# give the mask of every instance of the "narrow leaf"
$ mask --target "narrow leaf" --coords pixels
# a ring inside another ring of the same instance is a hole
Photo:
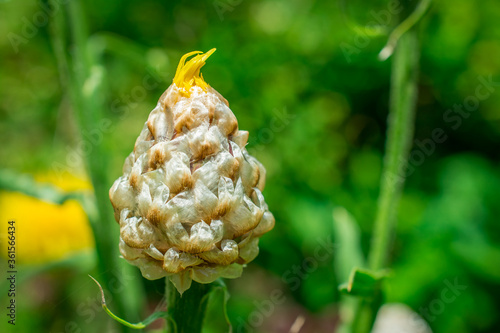
[[[389,275],[387,270],[374,271],[366,269],[354,268],[351,273],[348,282],[343,284],[339,286],[339,290],[343,293],[355,296],[370,297],[374,296],[376,292],[380,289],[379,285],[382,279]]]
[[[346,281],[349,277],[350,273],[354,267],[365,267],[365,259],[361,249],[360,238],[360,230],[353,216],[343,207],[337,207],[333,209],[333,220],[335,243],[339,245],[336,251],[334,265],[337,277],[339,281]]]
[[[210,297],[210,301],[209,305],[216,306],[220,306],[219,301],[215,298],[222,296],[220,300],[222,303],[222,312],[225,321],[228,326],[228,331],[229,333],[233,332],[232,327],[227,311],[227,303],[230,297],[227,287],[223,280],[220,278],[216,280],[211,284],[212,290],[204,297]],[[220,313],[220,310],[216,309],[213,313]]]
[[[165,311],[158,311],[153,313],[149,317],[142,321],[134,324],[127,321],[117,316],[107,307],[103,289],[100,284],[96,279],[89,275],[89,276],[98,286],[100,290],[102,299],[101,300],[103,309],[105,310],[108,315],[116,321],[128,327],[135,329],[142,329],[156,320],[160,318],[164,318],[168,320],[169,314]]]
[[[63,192],[56,187],[50,184],[36,182],[31,175],[25,174],[21,174],[8,170],[0,170],[0,189],[19,192],[32,197],[55,204],[62,204],[68,200],[72,199],[81,200],[84,195],[82,192]]]

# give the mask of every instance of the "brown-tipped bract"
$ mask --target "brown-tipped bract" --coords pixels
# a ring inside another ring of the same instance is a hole
[[[209,283],[220,277],[234,278],[241,275],[243,265],[257,257],[259,237],[273,228],[275,221],[266,204],[262,192],[265,182],[265,170],[261,163],[247,153],[245,148],[249,132],[239,130],[237,120],[223,97],[205,82],[199,73],[199,69],[207,58],[206,54],[200,54],[184,64],[185,58],[181,62],[173,84],[167,89],[150,115],[135,144],[134,150],[125,161],[122,176],[116,180],[110,191],[110,198],[115,211],[115,217],[120,225],[120,252],[126,260],[139,267],[145,278],[156,279],[168,276],[181,293],[189,288],[192,280],[202,283]],[[178,86],[177,80],[187,80]],[[198,66],[196,71],[188,66]]]

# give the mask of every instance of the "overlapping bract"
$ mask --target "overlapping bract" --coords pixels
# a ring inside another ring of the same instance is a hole
[[[120,251],[124,258],[141,269],[142,275],[150,280],[168,276],[181,293],[189,287],[192,280],[202,283],[209,283],[220,277],[234,278],[241,275],[242,266],[257,257],[259,237],[273,228],[275,221],[266,204],[262,192],[265,182],[265,170],[261,163],[247,153],[245,148],[249,132],[239,130],[236,118],[228,106],[228,102],[216,91],[208,85],[203,89],[197,86],[191,88],[188,96],[173,83],[161,97],[156,108],[152,111],[135,145],[134,150],[126,159],[122,176],[116,180],[110,191],[110,198],[115,211],[115,217],[120,225]]]

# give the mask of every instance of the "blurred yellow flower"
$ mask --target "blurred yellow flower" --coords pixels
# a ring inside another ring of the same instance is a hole
[[[16,263],[40,264],[61,259],[73,253],[94,247],[94,241],[88,219],[80,204],[74,200],[68,200],[62,205],[53,204],[16,192],[1,191],[0,196],[0,219],[2,226],[0,233],[1,252],[2,257],[6,257],[7,253],[6,241],[7,237],[7,222],[14,219],[16,228]],[[87,190],[91,189],[90,183],[76,177],[67,175],[63,177],[52,174],[35,175],[37,182],[50,183],[64,191]]]

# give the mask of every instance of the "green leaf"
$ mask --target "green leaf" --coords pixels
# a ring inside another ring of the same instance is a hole
[[[232,327],[227,311],[227,303],[230,297],[227,287],[223,279],[219,278],[211,284],[212,290],[205,296],[210,298],[209,301],[205,322],[210,317],[215,323],[214,315],[221,313],[220,308],[222,305],[222,309],[223,319],[228,327],[228,331],[232,333]],[[214,331],[220,331],[220,328],[215,328],[214,326]],[[204,328],[208,323],[204,323]]]
[[[340,292],[353,296],[370,297],[374,296],[380,288],[380,281],[388,275],[388,271],[386,270],[374,271],[366,269],[354,268],[351,273],[348,282],[341,285],[339,287]]]
[[[348,279],[353,267],[361,267],[365,266],[365,260],[361,249],[360,238],[360,230],[352,215],[343,207],[337,207],[333,209],[334,232],[335,242],[338,246],[335,257],[334,266],[339,281],[344,281]]]
[[[84,192],[63,192],[56,187],[50,184],[45,184],[36,182],[31,175],[18,173],[10,170],[0,170],[0,189],[11,191],[16,191],[41,200],[61,205],[68,200],[73,199],[81,201],[84,195]]]
[[[144,328],[158,319],[163,318],[167,320],[171,320],[171,319],[167,311],[159,311],[155,312],[148,317],[144,320],[138,323],[131,323],[117,316],[113,313],[109,309],[106,304],[104,293],[102,288],[100,284],[96,279],[89,275],[89,276],[98,286],[100,290],[102,299],[101,300],[103,309],[105,310],[108,315],[116,321],[128,327],[135,329],[142,329]]]
[[[400,38],[411,28],[421,20],[424,15],[427,11],[431,3],[431,0],[421,0],[418,4],[414,11],[400,24],[394,29],[390,35],[387,43],[384,48],[380,52],[378,57],[382,62],[392,55]]]
[[[65,192],[50,183],[40,183],[34,180],[33,175],[18,173],[14,171],[4,169],[0,169],[0,190],[12,191],[19,192],[28,196],[50,203],[61,205],[70,200],[77,200],[82,207],[89,218],[91,224],[93,224],[97,217],[95,201],[90,191],[77,191]]]

